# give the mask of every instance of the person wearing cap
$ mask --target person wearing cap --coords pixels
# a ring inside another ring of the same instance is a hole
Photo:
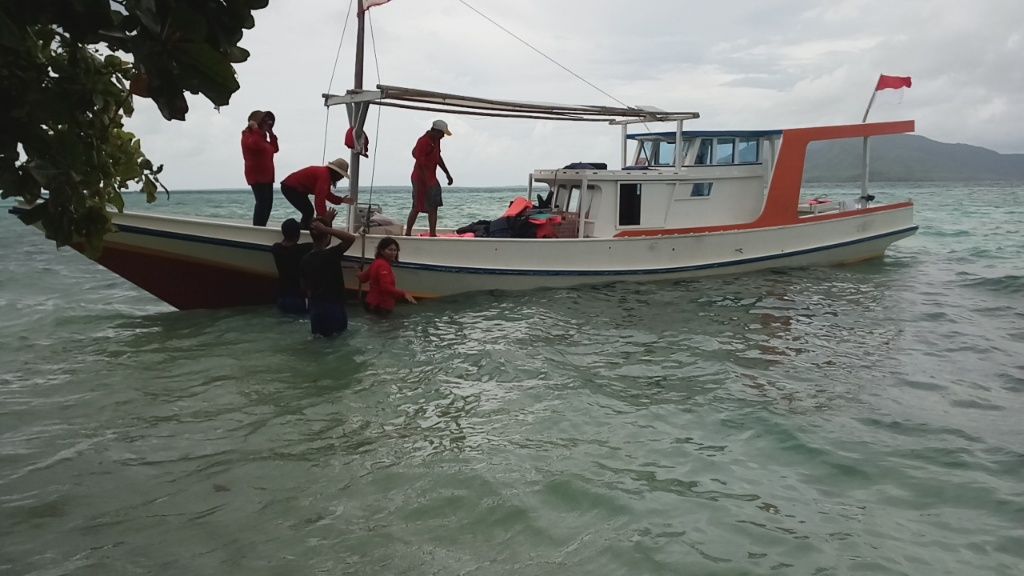
[[[413,204],[407,221],[406,236],[410,235],[420,213],[427,212],[429,225],[429,236],[436,237],[437,209],[443,205],[440,184],[435,173],[439,166],[446,174],[449,187],[453,183],[453,179],[441,156],[440,142],[443,137],[452,135],[446,122],[442,120],[435,120],[429,130],[418,139],[412,152],[415,162],[412,174]]]
[[[332,161],[325,166],[311,166],[292,173],[281,182],[281,190],[286,200],[301,213],[300,227],[308,230],[314,217],[327,217],[327,203],[336,204],[353,204],[348,196],[340,197],[333,193],[332,189],[341,179],[350,177],[348,172],[349,166],[348,162],[341,157]],[[312,203],[308,196],[314,196]]]
[[[278,139],[273,130],[276,118],[272,112],[255,110],[249,115],[247,127],[242,131],[241,144],[246,181],[252,189],[255,200],[252,222],[253,226],[266,226],[269,219],[273,203],[273,187],[275,179],[274,156],[279,150]]]

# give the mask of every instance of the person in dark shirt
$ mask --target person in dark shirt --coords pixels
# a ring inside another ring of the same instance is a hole
[[[346,330],[348,321],[344,304],[345,287],[341,264],[344,253],[355,242],[355,236],[345,231],[331,228],[330,223],[326,218],[317,218],[311,223],[310,234],[313,241],[313,249],[302,258],[300,267],[302,283],[307,295],[311,329],[313,334],[327,337],[336,335]],[[338,239],[341,243],[329,247],[332,237]]]
[[[301,287],[301,272],[300,268],[302,258],[314,248],[312,243],[299,243],[301,225],[297,220],[290,218],[282,223],[281,228],[283,240],[272,245],[271,252],[274,258],[278,274],[277,306],[281,312],[288,314],[303,314],[307,313],[307,307],[305,294]]]

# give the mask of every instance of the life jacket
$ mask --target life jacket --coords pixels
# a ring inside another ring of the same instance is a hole
[[[527,210],[531,209],[533,205],[526,197],[517,197],[511,204],[508,210],[502,215],[505,217],[513,217],[518,216]]]

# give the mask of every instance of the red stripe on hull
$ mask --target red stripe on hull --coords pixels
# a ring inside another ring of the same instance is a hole
[[[199,262],[177,259],[159,254],[138,252],[109,245],[104,246],[102,254],[98,261],[104,267],[179,310],[212,309],[271,304],[276,301],[277,278],[225,268]]]

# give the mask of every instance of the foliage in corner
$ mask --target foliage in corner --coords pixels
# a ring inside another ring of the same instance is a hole
[[[26,224],[40,224],[58,247],[81,241],[88,256],[97,258],[104,234],[112,229],[109,209],[124,210],[121,192],[136,184],[151,202],[156,200],[162,166],[156,166],[144,155],[139,138],[124,129],[123,118],[132,116],[135,97],[152,99],[166,120],[185,120],[188,108],[184,92],[203,95],[216,106],[226,105],[238,86],[233,64],[244,62],[250,54],[238,45],[244,30],[254,27],[253,11],[266,7],[269,0],[0,0],[0,189],[0,199],[19,198],[34,206],[19,217]]]

